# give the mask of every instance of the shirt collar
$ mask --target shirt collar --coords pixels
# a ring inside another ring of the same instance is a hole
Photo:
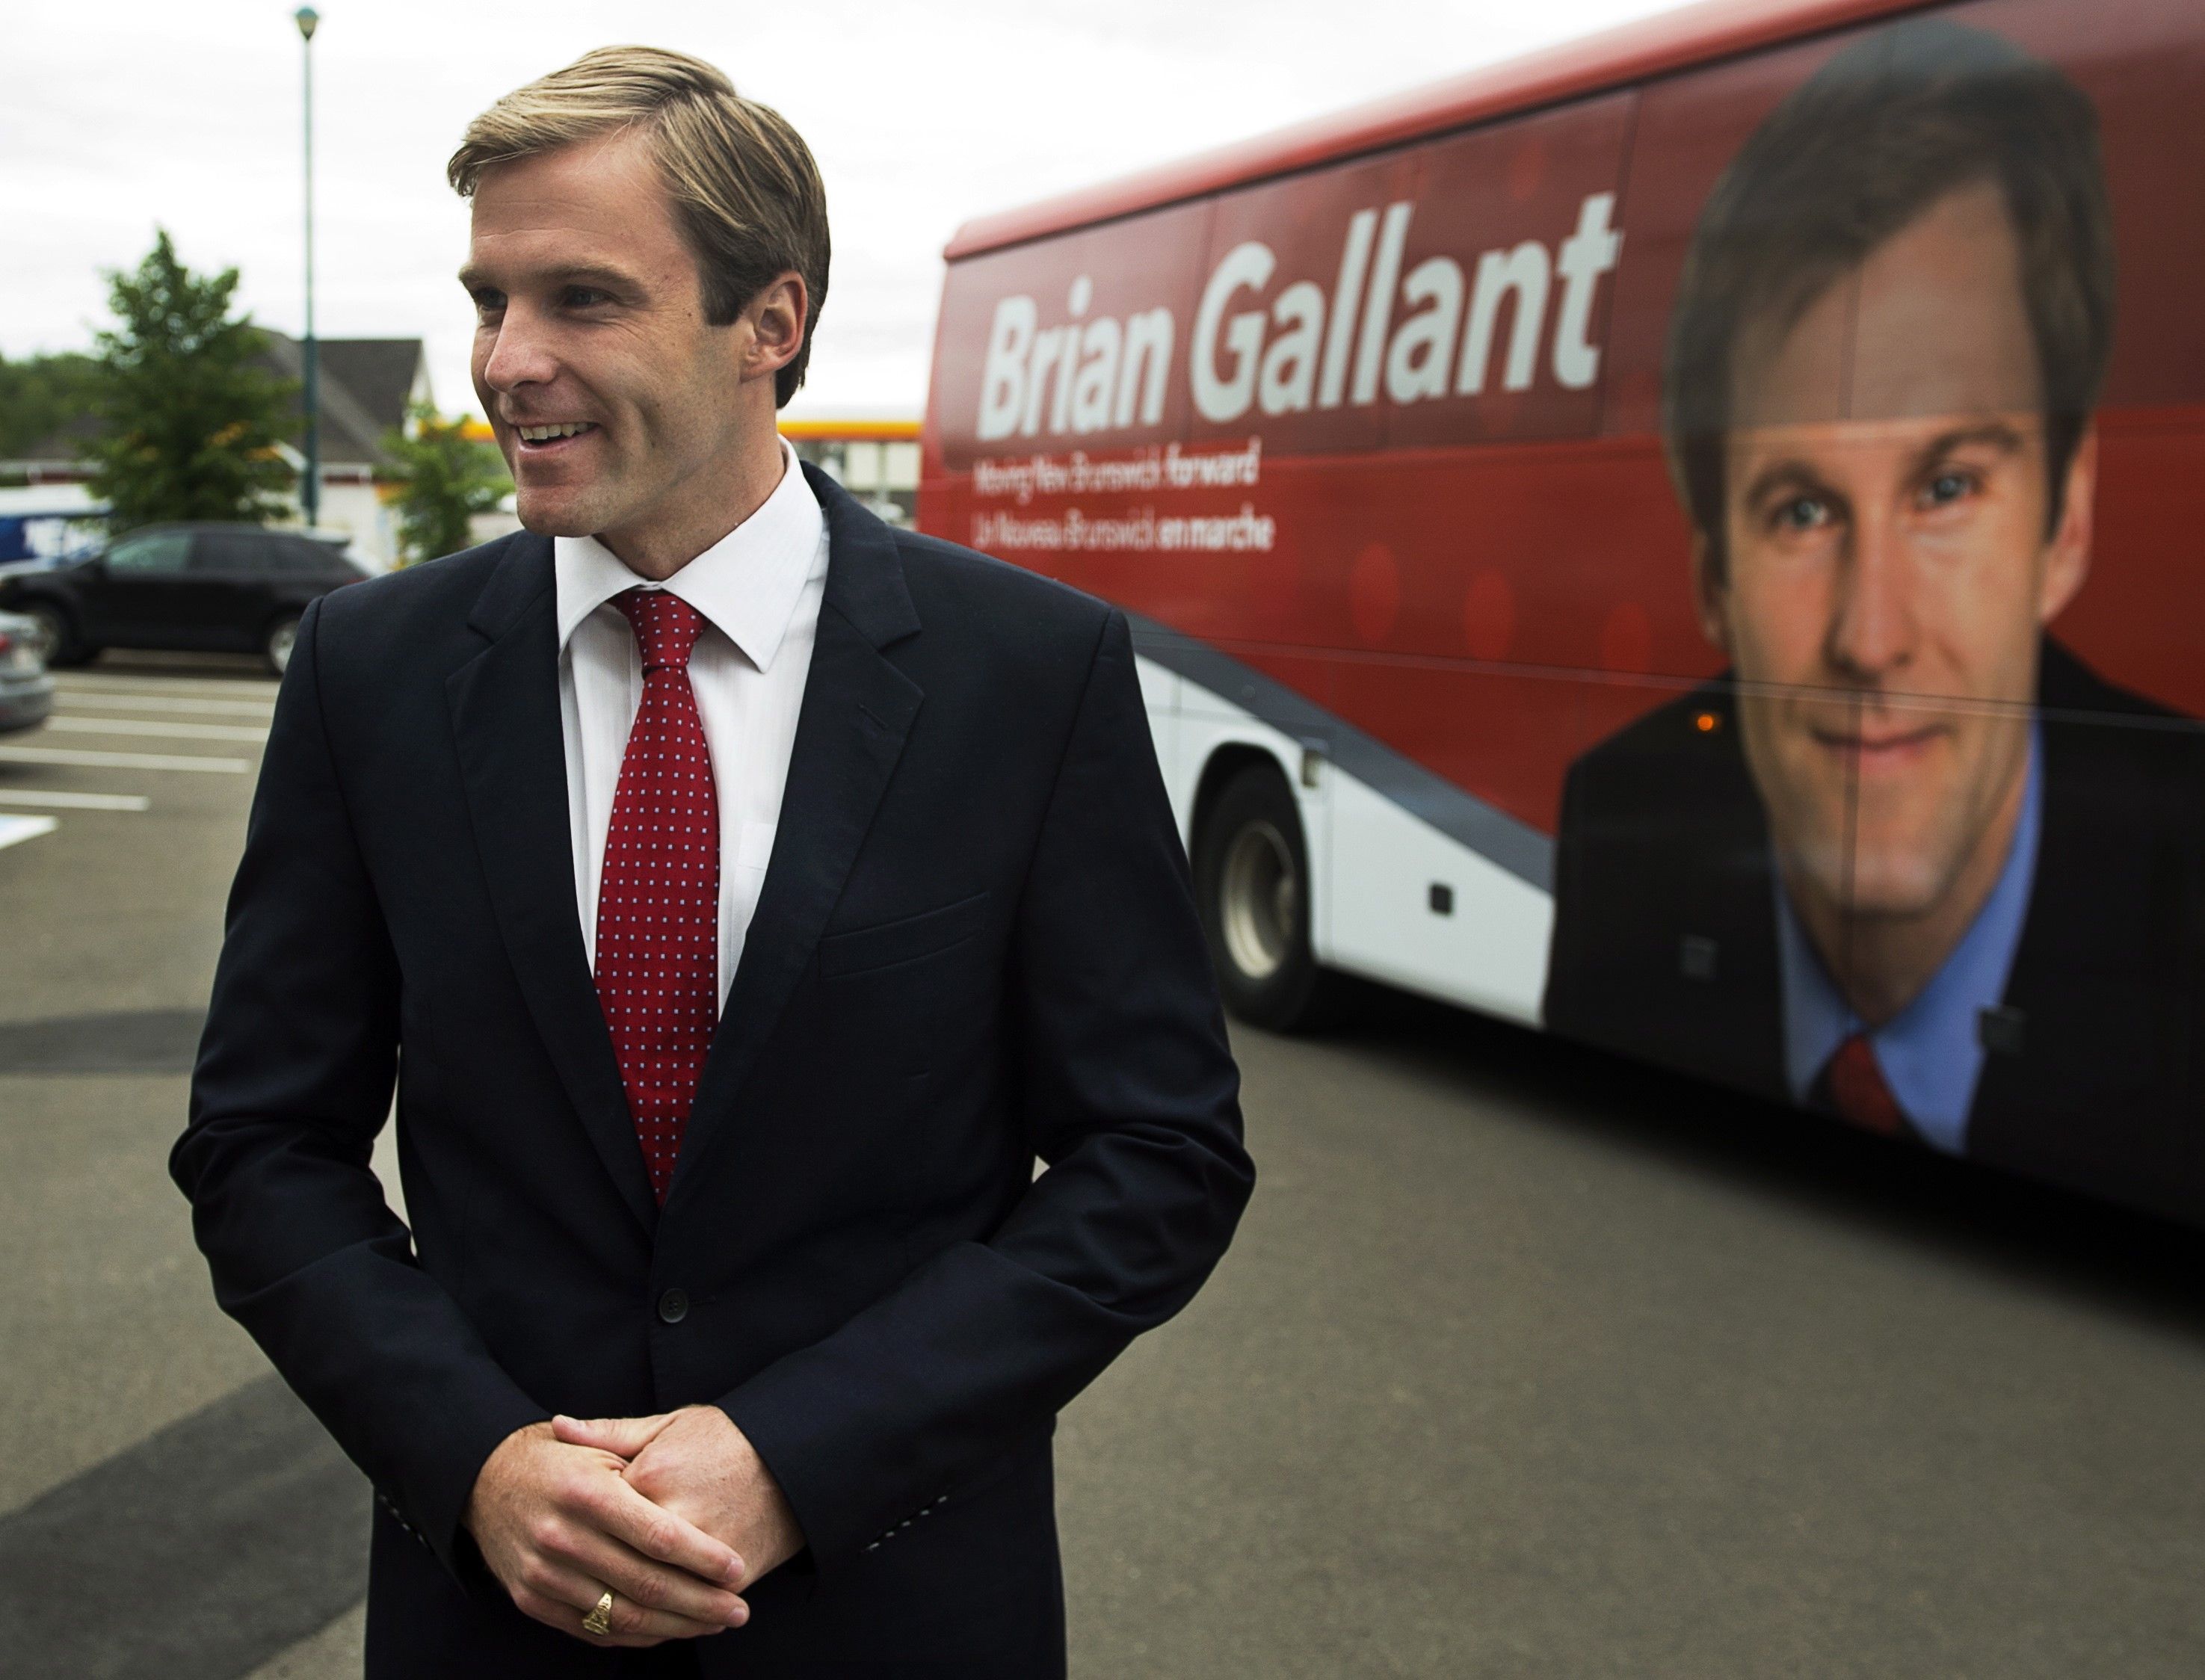
[[[2022,809],[2000,875],[1976,919],[1922,992],[1899,1014],[1868,1035],[1879,1066],[1899,1106],[1926,1142],[1949,1153],[1961,1152],[1984,1056],[1978,1018],[2002,1002],[2028,915],[2042,826],[2042,732],[2032,729]],[[1788,1080],[1794,1098],[1803,1100],[1832,1054],[1862,1024],[1829,977],[1791,906],[1779,876],[1774,887]]]
[[[727,536],[694,558],[661,586],[640,579],[594,537],[554,538],[558,646],[563,653],[579,623],[615,596],[631,587],[663,587],[687,602],[730,639],[760,672],[769,669],[785,636],[817,556],[825,517],[785,438],[780,442],[785,468],[779,484],[764,504]]]

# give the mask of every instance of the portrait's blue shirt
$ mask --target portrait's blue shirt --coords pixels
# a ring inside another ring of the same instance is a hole
[[[2005,864],[1988,899],[1962,940],[1919,994],[1899,1015],[1867,1035],[1887,1083],[1904,1113],[1927,1143],[1947,1153],[1960,1154],[1984,1055],[1978,1029],[1978,1014],[2001,1003],[2024,925],[2035,875],[2042,820],[2042,739],[2032,730],[2023,804]],[[1785,1026],[1786,1074],[1795,1101],[1804,1099],[1833,1053],[1863,1025],[1830,978],[1791,906],[1780,875],[1774,884]]]

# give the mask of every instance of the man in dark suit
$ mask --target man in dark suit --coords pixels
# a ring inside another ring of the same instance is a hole
[[[1703,624],[1732,668],[1585,753],[1565,785],[1546,1019],[1555,1030],[1826,1108],[1870,1128],[2194,1214],[2192,1032],[2198,998],[2205,783],[2195,727],[2095,676],[2044,630],[2083,585],[2090,559],[2097,444],[2091,420],[2112,333],[2113,237],[2090,104],[2065,78],[1992,36],[1931,20],[1875,31],[1835,57],[1757,128],[1710,198],[1688,257],[1671,338],[1667,413],[1673,469],[1694,528],[1694,581]]]
[[[325,598],[305,616],[268,745],[184,1133],[172,1157],[219,1294],[376,1487],[367,1655],[371,1675],[1048,1676],[1066,1663],[1049,1458],[1054,1416],[1130,1339],[1183,1306],[1221,1256],[1253,1183],[1221,1018],[1120,614],[1029,573],[886,525],[786,452],[774,419],[799,380],[827,276],[823,195],[800,139],[696,60],[627,48],[597,53],[504,99],[471,127],[452,176],[472,199],[477,387],[514,470],[525,533]],[[368,1165],[395,1086],[408,1232]]]

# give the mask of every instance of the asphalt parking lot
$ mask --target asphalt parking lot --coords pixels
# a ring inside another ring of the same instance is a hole
[[[1233,1254],[1187,1315],[1132,1350],[1064,1418],[1059,1480],[1076,1674],[1082,1677],[1970,1677],[2196,1676],[2205,1665],[2205,1246],[2188,1233],[1879,1145],[1413,1000],[1372,995],[1357,1024],[1322,1042],[1240,1036],[1260,1190]],[[366,1499],[360,1481],[211,1303],[166,1165],[274,686],[245,662],[113,656],[64,680],[55,723],[0,751],[0,1411],[11,1428],[0,1487],[0,1672],[28,1676],[329,1677],[357,1671]]]

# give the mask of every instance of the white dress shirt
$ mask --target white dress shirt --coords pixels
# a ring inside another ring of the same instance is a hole
[[[597,904],[609,821],[626,745],[642,696],[644,671],[633,629],[611,598],[630,587],[665,588],[694,607],[707,620],[687,668],[712,762],[720,835],[718,998],[722,1006],[755,911],[775,836],[829,568],[824,514],[784,441],[785,473],[770,498],[738,527],[660,585],[639,578],[594,537],[554,539],[562,719],[578,911],[595,969]]]

